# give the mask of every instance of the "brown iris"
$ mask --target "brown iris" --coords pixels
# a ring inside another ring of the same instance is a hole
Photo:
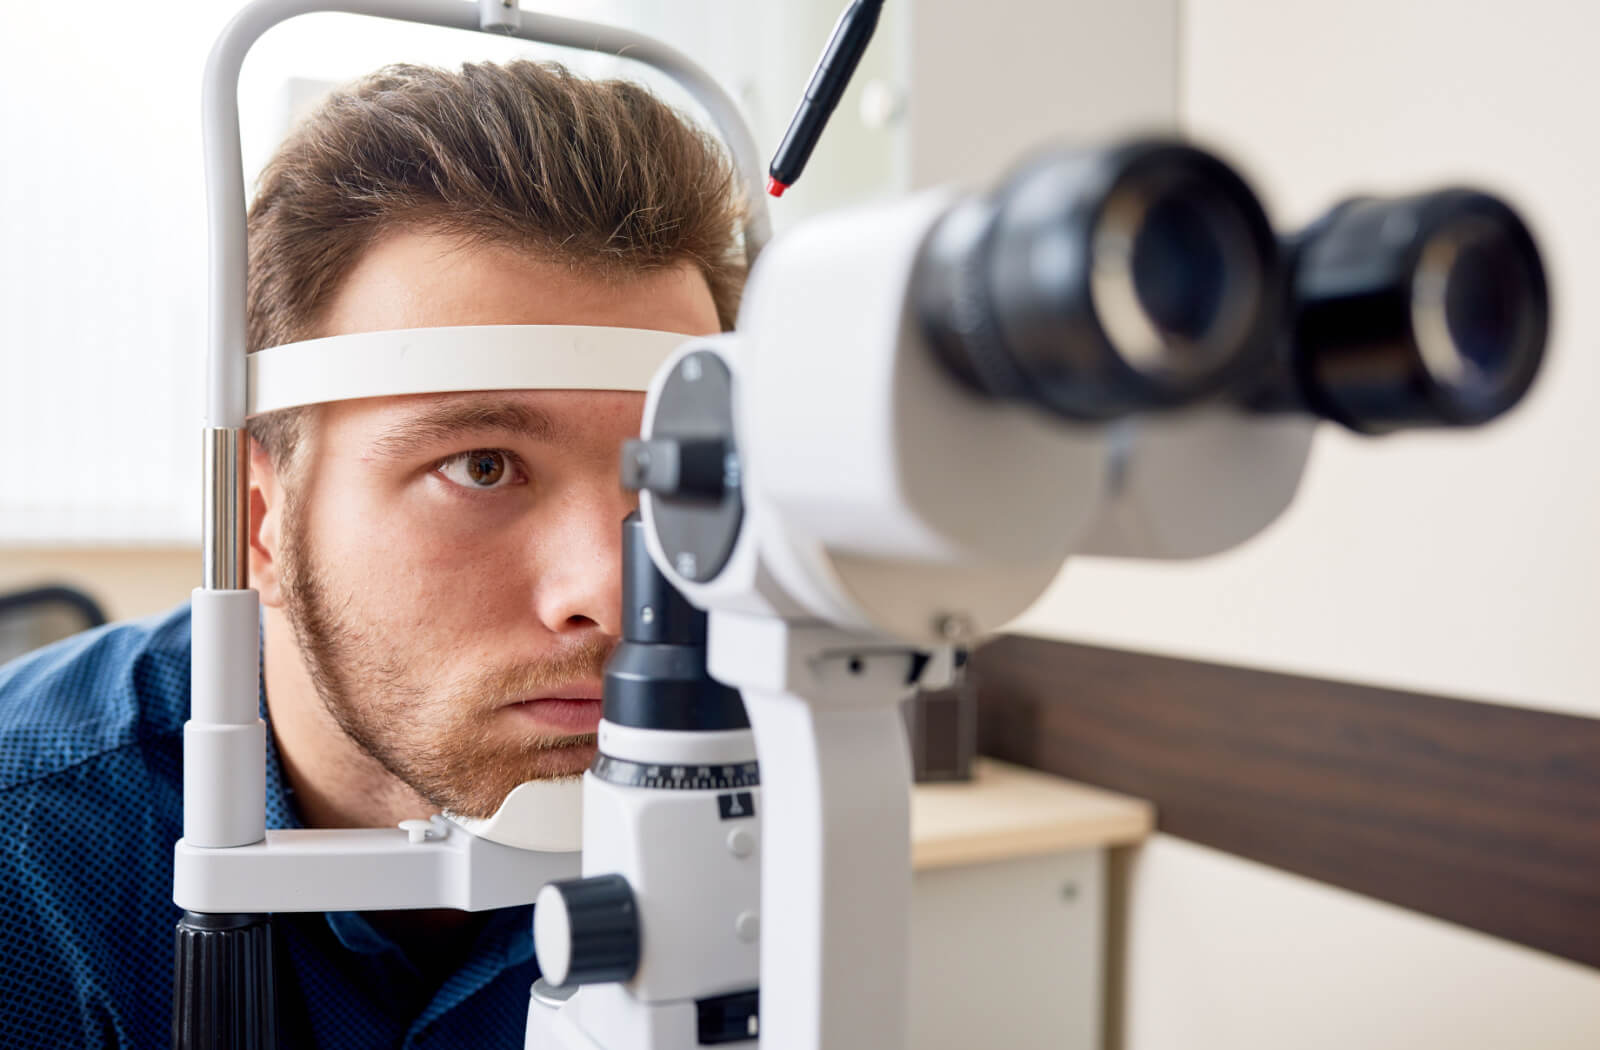
[[[489,487],[499,482],[505,474],[506,464],[504,454],[491,450],[476,450],[466,454],[465,465],[467,474],[474,484]]]

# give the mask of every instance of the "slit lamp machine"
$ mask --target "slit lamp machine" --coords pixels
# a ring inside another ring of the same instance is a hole
[[[1468,188],[1342,202],[1305,230],[1279,237],[1246,182],[1217,156],[1175,140],[1141,139],[1098,149],[1043,149],[981,194],[936,190],[811,220],[772,242],[756,145],[731,99],[684,54],[623,29],[520,11],[515,0],[254,0],[223,31],[206,66],[204,104],[211,266],[205,445],[204,585],[193,593],[192,716],[185,729],[185,830],[175,849],[175,1047],[275,1047],[270,928],[272,912],[534,906],[535,948],[543,976],[530,991],[526,1046],[570,1050],[682,1050],[714,1044],[784,1050],[895,1050],[906,1046],[910,768],[898,704],[921,683],[948,682],[965,650],[1031,605],[1071,555],[1191,559],[1235,547],[1267,527],[1293,499],[1319,419],[1365,434],[1484,424],[1519,402],[1541,366],[1549,321],[1547,285],[1535,241],[1505,202]],[[642,435],[619,452],[621,473],[641,498],[625,529],[624,637],[608,668],[597,758],[582,780],[524,783],[488,821],[441,816],[382,830],[266,830],[264,728],[259,716],[258,598],[246,580],[246,417],[302,404],[418,392],[543,388],[647,391]],[[240,63],[254,41],[275,23],[311,11],[342,11],[616,54],[665,71],[701,104],[729,148],[749,204],[743,242],[752,269],[735,331],[703,338],[587,326],[485,326],[342,335],[245,354],[245,215],[236,94]],[[858,1],[842,20],[790,137],[814,142],[879,6]],[[803,163],[804,142],[773,176],[779,193]]]

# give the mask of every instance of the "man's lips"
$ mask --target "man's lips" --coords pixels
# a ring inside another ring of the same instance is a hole
[[[599,700],[603,698],[604,692],[603,679],[593,679],[564,684],[539,697],[529,697],[510,702],[507,706],[515,706],[520,704],[537,703],[556,700]]]
[[[550,731],[577,734],[595,733],[601,714],[603,687],[599,682],[579,683],[564,687],[555,695],[527,699],[506,705],[519,717],[531,720],[540,727]]]

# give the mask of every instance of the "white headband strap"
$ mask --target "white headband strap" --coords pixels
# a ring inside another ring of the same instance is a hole
[[[424,328],[341,335],[276,346],[247,356],[247,416],[254,416],[302,405],[380,396],[484,390],[545,389],[646,391],[661,363],[690,336],[670,332],[612,327],[549,325],[500,325]]]

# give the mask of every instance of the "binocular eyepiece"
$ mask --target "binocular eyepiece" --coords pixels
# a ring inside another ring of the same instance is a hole
[[[1291,311],[1286,321],[1288,383],[1265,388],[1261,404],[1283,406],[1297,395],[1304,408],[1360,432],[1374,434],[1410,427],[1483,424],[1513,407],[1528,390],[1542,362],[1549,324],[1548,288],[1539,253],[1526,226],[1504,201],[1470,189],[1451,189],[1391,200],[1357,199],[1343,203],[1284,245]]]
[[[1540,256],[1526,227],[1506,204],[1481,192],[1455,189],[1392,200],[1359,199],[1341,204],[1306,230],[1279,241],[1254,193],[1230,167],[1206,152],[1177,143],[1139,142],[1100,152],[1051,152],[1017,170],[993,193],[963,201],[943,217],[919,250],[912,299],[923,332],[935,354],[961,383],[983,396],[1029,402],[1065,420],[1102,421],[1226,396],[1253,412],[1310,412],[1367,434],[1430,425],[1472,425],[1490,420],[1521,400],[1539,367],[1548,329],[1548,294]]]
[[[913,292],[924,331],[939,358],[970,388],[1000,399],[1030,400],[1067,419],[1106,420],[1137,411],[1180,405],[1216,392],[1266,347],[1274,286],[1278,278],[1277,251],[1270,225],[1254,194],[1228,166],[1200,150],[1180,144],[1140,143],[1102,153],[1045,155],[1014,173],[994,194],[961,203],[941,221],[920,251]]]

